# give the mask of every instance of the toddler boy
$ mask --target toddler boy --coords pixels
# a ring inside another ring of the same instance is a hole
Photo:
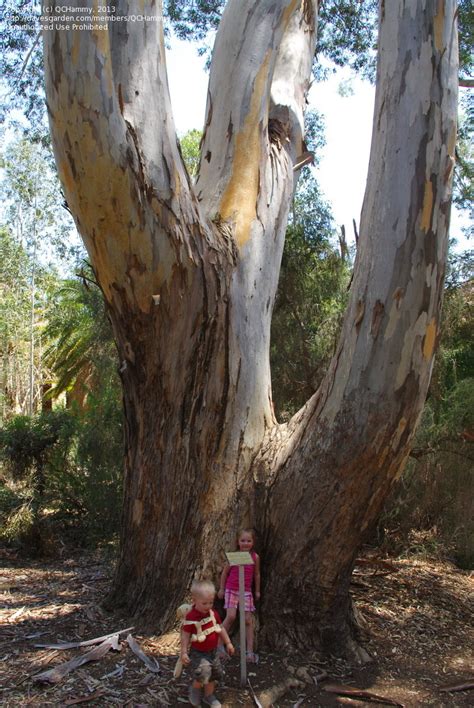
[[[222,679],[222,670],[219,659],[216,655],[217,647],[221,640],[229,655],[233,655],[235,650],[217,612],[212,609],[215,596],[215,587],[210,581],[194,581],[191,590],[193,605],[191,610],[187,613],[181,629],[181,659],[184,666],[190,666],[193,672],[193,681],[189,690],[189,701],[194,706],[199,706],[201,702],[214,708],[221,708],[221,704],[214,694],[216,680]]]

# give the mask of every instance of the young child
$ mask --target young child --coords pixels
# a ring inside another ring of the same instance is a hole
[[[215,681],[223,677],[219,659],[215,656],[220,639],[230,655],[233,655],[235,650],[217,612],[212,609],[215,596],[215,589],[213,583],[206,581],[194,581],[191,590],[193,605],[191,610],[187,613],[181,629],[181,660],[184,666],[191,666],[194,678],[189,690],[189,701],[194,706],[198,706],[203,703],[214,708],[220,708],[221,704],[214,695]]]
[[[255,612],[254,597],[252,591],[252,584],[254,588],[256,601],[260,599],[260,559],[256,552],[252,550],[255,544],[255,533],[253,529],[245,528],[239,532],[237,539],[238,550],[250,552],[254,563],[244,566],[245,617],[246,627],[246,645],[247,662],[252,663],[257,663],[257,657],[254,652],[254,624],[252,612]],[[227,611],[223,626],[228,632],[236,619],[239,602],[239,573],[238,566],[231,566],[227,563],[222,571],[218,598],[225,598],[224,606]]]

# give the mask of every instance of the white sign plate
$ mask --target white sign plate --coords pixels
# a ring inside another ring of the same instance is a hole
[[[249,565],[254,563],[252,556],[249,552],[226,552],[226,556],[228,561],[231,566]]]

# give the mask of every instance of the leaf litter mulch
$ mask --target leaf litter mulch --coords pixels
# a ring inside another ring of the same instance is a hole
[[[241,690],[239,659],[234,657],[227,663],[225,683],[217,688],[223,707],[268,706],[302,708],[345,705],[360,706],[394,705],[405,706],[474,706],[474,679],[473,576],[446,563],[413,559],[382,560],[367,556],[359,560],[353,576],[352,591],[358,616],[365,635],[365,647],[374,660],[360,668],[336,657],[327,659],[313,652],[260,653],[260,663],[248,667],[250,685]],[[111,582],[112,566],[97,555],[81,555],[51,563],[25,562],[6,552],[0,556],[0,706],[131,706],[179,706],[187,703],[188,678],[185,673],[177,680],[172,678],[179,647],[177,630],[157,637],[123,618],[103,611],[100,604]]]

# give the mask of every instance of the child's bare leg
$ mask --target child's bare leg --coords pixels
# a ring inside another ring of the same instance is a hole
[[[246,636],[246,645],[247,653],[253,654],[254,642],[254,625],[253,616],[251,612],[245,612]]]
[[[236,618],[237,610],[237,608],[228,608],[224,622],[222,623],[228,634]]]
[[[236,617],[236,608],[230,608],[225,612],[227,612],[226,617],[222,625],[226,630],[228,635]],[[227,653],[224,647],[224,643],[221,635],[218,642],[218,652],[220,657],[225,661],[230,658]]]
[[[214,682],[216,681],[211,681],[204,685],[204,696],[208,696],[214,693],[216,683]]]

